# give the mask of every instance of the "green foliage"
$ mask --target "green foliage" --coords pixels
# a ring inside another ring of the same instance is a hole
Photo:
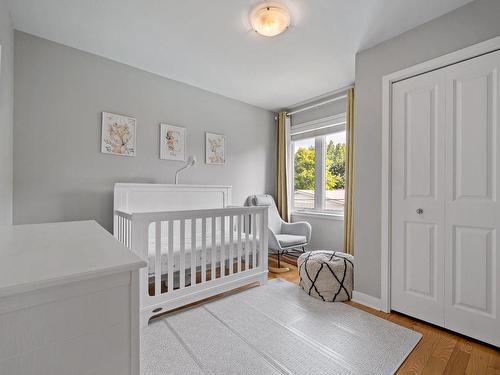
[[[344,189],[345,183],[345,144],[335,144],[330,140],[326,150],[325,170],[326,186],[327,190],[340,189]],[[314,190],[315,178],[315,172],[314,168],[315,160],[315,150],[312,146],[308,148],[302,147],[297,150],[295,154],[294,166],[295,180],[295,190]]]
[[[308,148],[302,147],[297,150],[295,154],[294,170],[295,178],[295,190],[314,190],[315,178],[315,172],[314,168],[315,162],[315,150],[312,146]]]
[[[326,157],[326,180],[328,190],[337,189],[344,189],[345,185],[345,151],[346,145],[340,143],[334,144],[331,140],[327,146]],[[332,182],[329,184],[330,180]]]

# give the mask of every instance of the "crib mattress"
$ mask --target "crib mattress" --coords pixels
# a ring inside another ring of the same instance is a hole
[[[212,251],[215,251],[216,264],[220,264],[221,254],[221,232],[216,233],[215,244],[212,244],[212,234],[207,234],[205,241],[206,247],[205,264],[207,265],[211,264],[212,255]],[[224,259],[228,260],[231,254],[230,250],[232,250],[232,259],[235,260],[238,258],[238,238],[236,233],[233,233],[233,238],[231,242],[230,233],[226,233],[223,243],[224,245]],[[156,240],[154,236],[150,236],[148,246],[148,260],[149,274],[154,274],[156,251]],[[191,253],[194,247],[191,240],[190,234],[186,234],[184,245],[184,264],[186,269],[191,268]],[[167,273],[168,257],[168,237],[161,237],[161,256],[162,274]],[[176,236],[173,241],[173,266],[174,270],[178,270],[180,265],[181,253],[180,237]],[[202,234],[196,236],[195,258],[197,267],[202,265]],[[249,233],[248,238],[249,253],[252,253],[255,238],[255,246],[257,253],[260,249],[260,238]],[[246,248],[247,240],[243,232],[241,241],[242,257]]]

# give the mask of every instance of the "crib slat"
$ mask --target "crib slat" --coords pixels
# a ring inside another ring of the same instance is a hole
[[[125,229],[126,233],[125,239],[126,238],[125,242],[127,247],[130,248],[130,220],[127,219],[126,221],[126,225]]]
[[[211,241],[211,272],[211,281],[215,279],[216,279],[216,250],[215,252],[216,246],[216,217],[212,215],[211,228]]]
[[[197,219],[193,218],[191,221],[191,275],[191,286],[194,286],[196,283],[196,278],[197,258],[197,250],[196,237],[197,239],[196,233]]]
[[[124,244],[124,218],[120,218],[123,220],[119,221],[119,225],[120,229],[119,228],[120,234],[119,238],[120,242]]]
[[[127,221],[124,217],[123,222],[123,229],[122,242],[126,247],[127,245],[127,231],[128,219]]]
[[[121,243],[122,242],[121,235],[121,221],[122,217],[120,216],[118,216],[118,239]]]
[[[155,282],[155,295],[161,295],[161,221],[156,221],[155,224],[155,272],[154,276]]]
[[[252,241],[252,268],[256,268],[257,262],[256,256],[257,246],[257,230],[258,226],[257,223],[257,216],[254,212],[252,215],[252,222],[251,220],[253,236]]]
[[[250,268],[249,265],[249,255],[250,251],[249,238],[249,234],[250,224],[249,219],[250,221],[250,215],[246,214],[245,217],[245,270],[247,270]]]
[[[120,229],[121,235],[121,241],[123,244],[124,240],[124,219],[122,216],[121,221]]]
[[[132,237],[133,243],[131,248],[133,252],[144,259],[148,259],[149,245],[149,236],[148,232],[149,224],[145,221],[138,220],[132,224],[132,229],[133,233]],[[139,273],[140,277],[140,282],[141,286],[140,297],[141,305],[145,299],[150,297],[150,294],[148,286],[149,284],[149,265],[148,267],[141,269]]]
[[[226,247],[225,228],[225,216],[221,216],[220,218],[221,224],[221,229],[220,238],[221,236],[220,243],[220,277],[224,277],[225,275],[225,251]]]
[[[263,226],[264,217],[264,213],[262,212],[258,214],[260,215],[259,225],[258,246],[259,246],[258,251],[257,257],[258,267],[262,267],[262,252],[266,250],[262,248],[264,247],[261,245],[263,244],[264,230],[268,231],[266,227],[265,229]]]
[[[168,292],[170,292],[174,290],[173,274],[173,260],[174,256],[173,239],[174,235],[173,230],[173,220],[168,221],[168,257],[167,262],[168,260],[167,266],[168,288]]]
[[[128,220],[124,218],[123,221],[123,240],[122,240],[124,245],[126,246],[127,245],[128,229],[127,231],[128,225]]]
[[[233,237],[234,233],[233,226],[234,225],[233,220],[234,219],[233,215],[230,216],[229,225],[229,242],[228,255],[229,271],[229,275],[233,275],[233,269],[234,257],[233,252],[234,254],[234,241]]]
[[[202,218],[202,239],[201,266],[201,282],[204,283],[206,282],[206,218]]]
[[[180,258],[179,267],[180,267],[179,274],[179,288],[184,288],[185,286],[185,220],[183,219],[181,220],[180,221],[180,250],[179,254]]]
[[[237,232],[238,230],[237,236],[238,234],[237,253],[237,273],[241,272],[242,268],[241,262],[242,254],[242,215],[238,215]]]
[[[118,240],[121,242],[123,242],[122,237],[122,218],[120,215],[118,218]]]
[[[264,237],[263,239],[264,235],[263,229],[264,230],[263,226],[264,218],[263,213],[259,213],[259,218],[260,218],[259,222],[258,231],[258,239],[259,248],[257,260],[258,262],[258,267],[262,267],[262,255],[265,250],[264,247],[263,243]]]
[[[261,228],[260,233],[260,237],[261,245],[259,255],[259,264],[260,268],[267,271],[268,267],[268,210],[267,206],[262,212]]]
[[[128,224],[128,228],[127,231],[128,235],[128,239],[127,243],[129,248],[131,249],[132,247],[132,222],[131,220],[127,220]]]

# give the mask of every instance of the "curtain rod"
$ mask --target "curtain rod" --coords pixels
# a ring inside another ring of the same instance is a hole
[[[289,116],[321,106],[330,103],[347,98],[347,93],[342,95],[329,99],[307,106],[287,113],[286,115]],[[344,88],[335,92],[340,92],[349,90],[349,89],[354,87],[354,85],[352,85]],[[277,116],[275,116],[275,120],[277,120]]]

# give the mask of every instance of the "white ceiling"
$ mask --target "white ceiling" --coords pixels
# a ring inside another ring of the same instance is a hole
[[[15,28],[57,42],[115,60],[151,72],[264,108],[274,110],[286,107],[346,86],[354,81],[354,60],[356,52],[381,42],[448,12],[472,0],[282,0],[292,11],[292,28],[276,38],[264,38],[251,31],[248,19],[248,13],[257,0],[9,0]]]

